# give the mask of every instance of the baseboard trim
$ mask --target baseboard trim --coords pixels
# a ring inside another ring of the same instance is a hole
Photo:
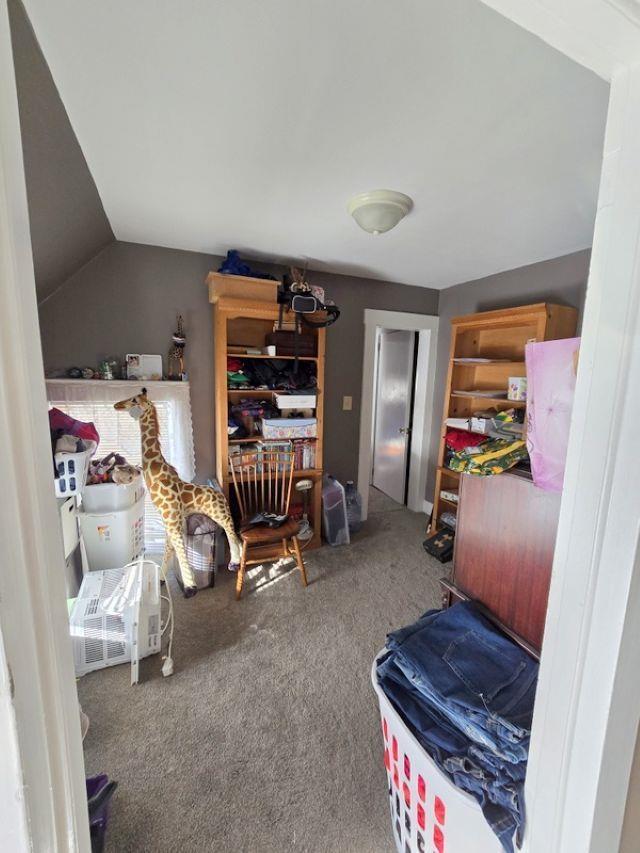
[[[433,503],[425,499],[423,502],[423,512],[428,516],[432,513],[433,507]]]

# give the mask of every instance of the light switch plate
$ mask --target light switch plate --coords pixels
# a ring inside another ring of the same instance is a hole
[[[351,411],[352,409],[352,397],[350,396],[343,396],[343,406],[342,404],[343,411]]]

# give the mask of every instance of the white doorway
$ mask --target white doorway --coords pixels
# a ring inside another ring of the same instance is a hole
[[[402,492],[402,497],[399,501],[415,512],[430,512],[431,506],[425,499],[429,449],[431,432],[438,318],[430,315],[366,309],[364,313],[365,333],[358,475],[358,489],[362,498],[362,518],[366,519],[368,512],[369,488],[372,483],[394,499]],[[380,480],[372,477],[376,439],[376,418],[378,351],[378,340],[388,331],[389,357],[398,364],[389,370],[405,380],[404,391],[397,391],[400,400],[395,416],[391,414],[391,405],[382,432],[389,432],[390,446],[393,429],[400,440],[393,449],[387,448],[387,453],[405,460],[405,468],[381,456],[385,473],[384,480],[386,488],[379,486]],[[408,339],[415,341],[411,353],[415,366],[415,383],[409,378],[409,390],[406,385],[408,375],[409,347],[405,345]],[[413,403],[407,416],[406,399],[413,396]],[[400,332],[409,333],[403,345]],[[399,432],[400,427],[411,430],[406,435]],[[403,487],[398,484],[402,475]]]
[[[406,504],[410,469],[410,452],[417,349],[417,331],[384,328],[377,331],[376,361],[376,386],[374,420],[373,457],[371,484],[399,504]]]

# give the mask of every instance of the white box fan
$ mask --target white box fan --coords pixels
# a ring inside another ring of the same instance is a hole
[[[160,568],[152,561],[142,559],[123,568],[93,571],[85,575],[70,617],[70,623],[76,676],[82,676],[88,672],[131,661],[131,684],[138,683],[140,659],[161,651],[162,632],[161,617]],[[170,608],[169,620],[173,616]]]

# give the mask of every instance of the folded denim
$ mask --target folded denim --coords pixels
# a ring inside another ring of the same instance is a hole
[[[428,611],[414,623],[388,635],[388,654],[378,662],[378,675],[381,686],[425,750],[449,778],[478,801],[486,819],[507,853],[512,853],[514,832],[519,846],[524,824],[524,784],[538,665],[527,654],[500,633],[482,616],[471,602],[463,602],[443,611]]]
[[[444,717],[425,701],[421,694],[414,688],[394,662],[394,658],[391,654],[383,661],[378,663],[377,672],[379,681],[386,694],[427,752],[440,765],[451,755],[466,756],[469,745],[468,739],[462,734]]]
[[[468,758],[452,757],[444,760],[443,767],[452,778],[456,786],[472,794],[480,804],[486,818],[495,834],[499,837],[504,849],[512,853],[513,849],[513,836],[515,830],[518,847],[522,842],[522,831],[524,824],[524,781],[516,782],[507,782],[484,770]]]
[[[416,689],[420,692],[471,739],[501,755],[506,760],[517,762],[526,758],[537,678],[537,664],[516,645],[498,633],[470,602],[462,602],[446,610],[426,612],[414,625],[388,635],[387,647],[395,653],[396,663]]]
[[[518,847],[522,845],[522,832],[524,824],[524,812],[520,813],[515,809],[506,807],[503,803],[498,802],[490,795],[488,787],[484,781],[463,769],[449,771],[455,785],[473,796],[478,802],[482,810],[485,819],[500,842],[505,853],[514,853],[513,839],[515,834]],[[518,803],[523,799],[522,795],[517,795],[515,799]]]
[[[506,764],[507,772],[502,771],[503,762],[473,744],[423,698],[395,664],[393,652],[378,662],[377,672],[379,681],[385,693],[426,752],[455,785],[473,796],[479,804],[487,821],[507,852],[513,853],[513,833],[520,830],[522,822],[519,811],[526,768],[526,761],[515,765]]]

